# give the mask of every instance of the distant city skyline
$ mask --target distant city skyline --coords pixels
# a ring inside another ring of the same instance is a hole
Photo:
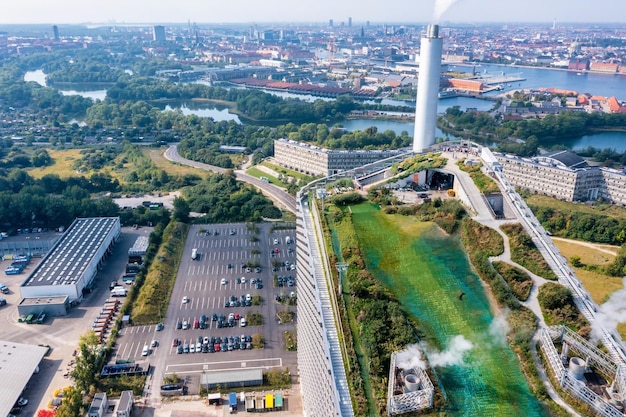
[[[137,0],[109,0],[105,2],[95,2],[80,0],[9,0],[8,4],[4,4],[0,16],[0,24],[36,24],[117,23],[185,23],[189,20],[198,23],[257,23],[274,22],[278,23],[323,22],[333,19],[336,27],[343,23],[348,27],[348,19],[352,17],[353,27],[360,27],[365,21],[392,23],[421,23],[434,22],[434,0],[398,0],[387,4],[370,0],[346,0],[339,2],[328,0],[321,0],[311,3],[315,7],[307,8],[300,2],[291,2],[283,0],[266,0],[262,2],[247,0],[217,3],[204,0],[180,0],[176,2]],[[539,22],[552,23],[554,19],[564,23],[621,23],[626,15],[626,3],[613,0],[598,0],[591,2],[580,0],[528,0],[522,4],[499,0],[438,0],[442,4],[451,5],[441,18],[441,23],[450,22]]]

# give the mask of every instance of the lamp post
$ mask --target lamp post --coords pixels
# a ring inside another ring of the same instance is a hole
[[[342,293],[342,284],[343,276],[345,272],[348,268],[348,263],[344,262],[338,262],[340,263],[336,263],[336,267],[339,273],[339,284],[338,289],[340,296]]]

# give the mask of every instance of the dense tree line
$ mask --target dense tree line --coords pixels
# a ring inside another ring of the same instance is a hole
[[[618,219],[604,215],[583,213],[575,211],[563,211],[548,207],[543,207],[532,205],[528,205],[544,228],[554,234],[563,237],[591,242],[615,245],[621,245],[626,243],[626,219]]]
[[[94,188],[85,177],[63,180],[53,174],[48,175],[39,180],[34,180],[24,171],[15,169],[9,172],[8,177],[0,179],[0,216],[3,228],[10,231],[19,228],[30,228],[35,227],[56,228],[60,226],[67,226],[77,217],[118,216],[119,207],[110,198],[92,199],[90,191]]]
[[[196,185],[183,190],[189,209],[193,212],[206,213],[199,221],[209,223],[252,221],[259,221],[263,218],[279,218],[283,215],[277,208],[258,191],[237,181],[233,173],[228,171],[224,174],[212,175]]]

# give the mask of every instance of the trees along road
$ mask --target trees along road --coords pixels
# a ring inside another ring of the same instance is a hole
[[[234,170],[236,179],[255,186],[265,195],[292,213],[296,214],[296,203],[295,198],[279,187],[247,174],[241,170]],[[164,156],[169,161],[217,173],[225,173],[227,169],[199,162],[187,159],[179,155],[177,151],[177,145],[173,144],[165,151]]]

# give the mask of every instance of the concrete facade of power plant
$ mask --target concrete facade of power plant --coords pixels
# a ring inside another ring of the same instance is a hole
[[[308,186],[298,195],[297,202],[298,212],[296,238],[298,293],[298,318],[297,323],[298,345],[297,356],[303,402],[304,416],[349,417],[354,415],[341,349],[338,324],[333,313],[331,279],[325,275],[331,271],[323,267],[326,260],[322,239],[318,236],[316,227],[317,217],[315,204],[309,205],[308,192],[313,189]]]
[[[622,170],[618,170],[601,167],[589,167],[583,159],[574,153],[564,151],[556,151],[532,158],[525,158],[509,155],[493,153],[507,178],[513,186],[525,189],[566,201],[594,201],[599,199],[626,207],[626,173]]]
[[[418,153],[435,143],[435,133],[437,114],[437,109],[441,71],[441,60],[442,56],[443,42],[439,35],[439,25],[429,25],[427,29],[426,36],[422,38],[420,46],[420,63],[417,92],[415,123],[413,146],[413,151]]]

